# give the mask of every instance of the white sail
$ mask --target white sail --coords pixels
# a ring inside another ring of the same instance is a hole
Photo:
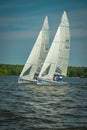
[[[46,16],[42,29],[42,39],[41,50],[39,60],[39,64],[38,69],[36,73],[39,73],[41,69],[43,64],[48,52],[49,48],[49,28],[48,21],[48,17]]]
[[[67,12],[64,12],[61,20],[60,26],[59,26],[53,41],[47,56],[44,63],[39,75],[39,79],[44,79],[52,81],[55,73],[63,75],[67,76],[66,75],[67,69],[69,56],[70,44],[70,40],[69,25],[68,19],[66,13]]]
[[[70,35],[69,24],[68,19],[65,11],[63,14],[59,28],[60,28],[60,34],[59,32],[60,41],[59,50],[58,54],[57,67],[56,71],[58,75],[61,75],[66,76],[67,75],[67,71],[69,59],[70,45]]]
[[[48,52],[49,37],[49,28],[47,15],[44,21],[43,26],[34,45],[32,50],[24,67],[20,75],[20,79],[31,80],[33,80],[36,73],[39,73],[40,70],[47,54]]]

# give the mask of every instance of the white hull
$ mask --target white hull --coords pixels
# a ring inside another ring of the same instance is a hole
[[[37,84],[37,80],[28,80],[22,79],[18,79],[18,84]]]
[[[41,79],[37,80],[37,85],[46,86],[62,86],[67,84],[67,82],[62,82],[64,81],[60,82],[56,81],[44,80]]]

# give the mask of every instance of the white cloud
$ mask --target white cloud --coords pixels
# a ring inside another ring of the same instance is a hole
[[[74,38],[79,38],[77,39],[86,38],[87,36],[87,25],[86,27],[87,19],[86,20],[87,13],[87,9],[81,9],[83,10],[79,9],[81,10],[76,10],[70,11],[70,23],[71,37]]]
[[[35,4],[37,3],[35,3],[31,0],[32,1],[28,0],[30,1],[23,0],[25,1],[21,0],[22,1],[17,0],[13,1],[15,0],[11,1],[13,0],[8,0],[4,2],[2,1],[0,4],[0,9],[10,9],[15,8],[26,7],[30,7],[34,5]],[[30,3],[30,4],[29,5],[29,3]]]
[[[81,39],[82,38],[86,38],[87,36],[87,30],[85,29],[80,28],[74,29],[76,28],[72,29],[71,30],[71,37],[73,38],[77,38]]]
[[[19,39],[22,38],[20,39],[27,38],[31,38],[36,36],[36,33],[37,35],[39,31],[32,31],[26,30],[24,31],[20,31],[6,32],[0,33],[0,39]]]

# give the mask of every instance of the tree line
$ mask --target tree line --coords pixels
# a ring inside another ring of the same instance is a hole
[[[5,76],[14,75],[19,75],[22,70],[23,66],[24,65],[14,65],[4,64],[0,64],[0,76],[2,76],[7,75]]]
[[[23,65],[12,65],[4,64],[0,64],[0,76],[4,76],[7,75],[5,76],[13,75],[17,76],[20,75],[21,72],[23,68]],[[87,78],[87,67],[74,67],[70,66],[68,67],[67,76],[70,77],[74,77]]]
[[[87,67],[75,67],[69,66],[71,67],[68,67],[67,75],[70,77],[74,77],[87,78]]]

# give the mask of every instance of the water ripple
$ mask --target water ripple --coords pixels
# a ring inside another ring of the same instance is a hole
[[[62,87],[52,86],[47,87],[47,86],[26,85],[18,85],[17,82],[17,77],[13,76],[7,77],[2,76],[4,77],[0,77],[0,103],[1,101],[0,110],[0,114],[1,130],[13,130],[11,129],[18,130],[86,130],[87,128],[87,79],[73,78],[66,78],[65,81],[68,81],[68,85]]]

